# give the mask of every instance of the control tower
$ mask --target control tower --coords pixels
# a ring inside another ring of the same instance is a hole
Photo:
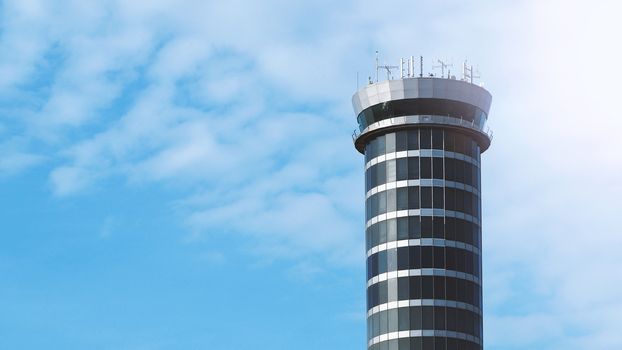
[[[365,156],[367,291],[367,342],[369,350],[483,350],[482,324],[481,207],[480,155],[490,147],[492,136],[485,127],[492,96],[487,90],[473,83],[472,67],[463,66],[463,77],[444,76],[436,77],[413,73],[414,61],[411,57],[406,74],[402,68],[398,78],[372,82],[355,93],[352,100],[359,127],[353,136],[356,149]]]

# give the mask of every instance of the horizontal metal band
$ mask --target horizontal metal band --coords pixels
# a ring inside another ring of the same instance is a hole
[[[441,209],[425,208],[423,209],[413,209],[393,211],[378,215],[369,219],[366,223],[366,228],[368,228],[372,225],[376,223],[390,219],[402,217],[415,216],[426,216],[447,217],[451,217],[465,220],[480,225],[480,220],[468,214],[461,212],[449,210]]]
[[[479,190],[472,186],[463,183],[438,179],[417,179],[413,180],[404,180],[389,182],[375,187],[366,192],[366,199],[369,199],[373,195],[380,192],[392,189],[408,187],[422,186],[435,187],[445,187],[454,188],[469,192],[474,194],[480,196]]]
[[[368,288],[377,283],[387,280],[401,277],[420,276],[437,276],[457,278],[470,281],[477,284],[480,284],[480,279],[476,276],[466,273],[452,270],[431,268],[420,268],[422,269],[399,270],[382,273],[373,277],[367,281],[367,288]]]
[[[402,300],[394,301],[378,305],[368,310],[367,317],[370,317],[375,314],[383,311],[406,307],[429,306],[451,307],[470,311],[481,316],[482,314],[480,309],[470,304],[461,302],[442,299],[411,299],[409,300]]]
[[[370,167],[376,164],[381,163],[388,160],[411,157],[426,157],[445,158],[449,158],[466,161],[478,167],[480,166],[478,160],[466,155],[461,153],[441,150],[435,149],[421,149],[419,150],[411,150],[405,151],[393,152],[378,156],[372,159],[365,164],[365,168],[366,170]]]
[[[400,77],[400,78],[373,82],[362,87],[352,96],[352,104],[355,114],[357,115],[369,107],[382,103],[395,100],[406,99],[421,99],[426,98],[450,100],[460,102],[474,106],[488,113],[492,98],[492,95],[484,88],[463,80],[453,79],[446,79],[435,77]]]
[[[401,247],[420,246],[452,247],[462,249],[479,255],[480,251],[478,248],[472,245],[457,241],[437,238],[422,238],[418,239],[409,239],[394,241],[383,243],[373,247],[367,251],[367,255],[368,259],[372,255],[378,252]]]
[[[386,333],[375,337],[368,341],[368,346],[372,346],[378,343],[385,341],[396,339],[415,337],[445,337],[454,338],[458,339],[465,340],[481,345],[480,338],[476,337],[472,335],[459,332],[450,331],[442,330],[411,330],[407,331],[401,331]]]

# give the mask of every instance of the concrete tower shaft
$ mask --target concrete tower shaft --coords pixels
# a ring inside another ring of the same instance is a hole
[[[355,148],[365,156],[368,349],[373,350],[474,350],[483,348],[482,333],[481,207],[480,154],[490,146],[491,136],[485,126],[492,97],[488,91],[469,82],[452,79],[419,77],[385,81],[368,85],[357,92],[352,99],[359,127],[354,136]]]

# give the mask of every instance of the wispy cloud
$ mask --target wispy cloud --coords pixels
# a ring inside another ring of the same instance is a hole
[[[387,57],[422,52],[440,56],[464,55],[486,67],[484,79],[495,97],[490,123],[497,129],[494,145],[484,157],[487,330],[492,348],[529,347],[546,349],[581,348],[591,343],[602,349],[618,349],[622,342],[614,325],[622,323],[616,293],[622,282],[614,267],[620,265],[616,198],[621,196],[620,120],[615,104],[617,72],[594,73],[584,65],[594,56],[616,62],[622,55],[613,36],[620,28],[612,8],[585,2],[526,2],[469,5],[428,3],[424,8],[407,1],[395,1],[396,14],[386,17],[375,2],[301,3],[229,1],[225,3],[154,1],[106,1],[87,5],[82,2],[20,1],[2,3],[2,31],[0,35],[0,106],[1,120],[0,174],[10,177],[38,166],[48,172],[52,193],[60,198],[96,190],[102,180],[119,177],[131,185],[161,185],[175,188],[178,200],[174,204],[194,237],[226,233],[244,235],[256,255],[296,260],[299,271],[313,275],[325,262],[360,263],[362,252],[362,169],[347,137],[355,122],[348,104],[358,70],[364,82],[374,48],[384,49]],[[491,334],[506,334],[508,329],[518,336],[508,339]]]

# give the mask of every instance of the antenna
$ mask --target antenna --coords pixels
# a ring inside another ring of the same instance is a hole
[[[419,76],[422,77],[423,77],[423,56],[420,56],[420,72]]]
[[[378,82],[379,76],[379,70],[381,69],[385,69],[387,73],[387,80],[391,80],[392,78],[392,69],[397,69],[402,67],[398,66],[394,66],[388,65],[386,63],[383,65],[379,65],[379,58],[378,51],[376,51],[376,82]]]
[[[479,71],[476,69],[474,73],[474,69],[472,65],[467,65],[467,61],[465,60],[463,64],[463,79],[461,80],[469,82],[472,84],[474,83],[474,79],[476,78],[480,78]]]
[[[445,68],[452,67],[453,67],[453,64],[448,64],[443,61],[439,59],[437,60],[439,64],[440,65],[433,65],[432,67],[433,69],[440,68],[441,68],[441,77],[442,79],[445,75]],[[448,72],[447,78],[449,78],[449,69]]]
[[[376,83],[378,82],[379,74],[379,53],[377,49],[376,52],[376,56],[375,60],[376,70]]]

